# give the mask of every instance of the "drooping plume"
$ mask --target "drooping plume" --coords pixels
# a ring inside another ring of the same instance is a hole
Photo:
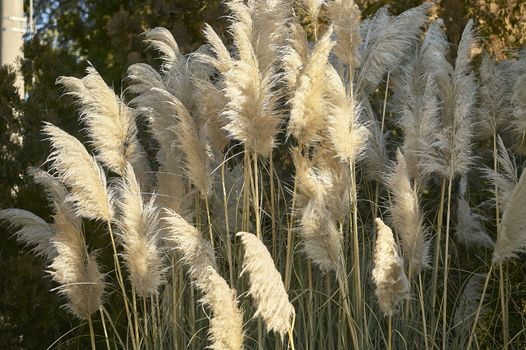
[[[357,90],[363,89],[367,92],[371,92],[375,90],[385,74],[389,71],[391,72],[402,62],[408,51],[412,49],[418,41],[422,30],[422,27],[428,19],[428,12],[431,7],[431,3],[425,3],[420,6],[410,9],[395,17],[390,16],[386,7],[382,7],[372,18],[364,20],[360,28],[360,34],[362,41],[359,51],[361,59],[357,84]]]
[[[113,196],[112,192],[107,188],[106,177],[103,170],[94,158],[87,151],[79,140],[50,123],[46,123],[43,129],[43,131],[49,138],[53,150],[48,159],[52,163],[52,167],[57,173],[61,181],[68,187],[70,192],[66,198],[66,201],[73,204],[76,215],[90,219],[98,219],[106,221],[110,221],[113,216],[112,198]]]
[[[119,99],[94,68],[88,67],[86,76],[81,79],[70,77],[59,77],[56,83],[65,87],[67,94],[71,95],[76,99],[80,109],[80,120],[86,125],[86,129],[90,142],[93,146],[98,160],[115,173],[123,175],[126,163],[132,163],[138,173],[140,169],[143,185],[147,185],[147,177],[150,170],[145,153],[137,138],[137,130],[134,112],[123,101]]]
[[[334,187],[334,177],[331,171],[315,169],[310,161],[301,155],[297,149],[293,153],[293,158],[296,170],[295,174],[299,197],[298,200],[298,208],[300,216],[299,223],[299,234],[303,240],[303,249],[306,254],[322,271],[337,270],[341,267],[342,238],[337,228],[334,216],[335,210],[331,210],[330,199],[338,198],[333,195]]]
[[[506,149],[506,147],[500,135],[497,135],[497,145],[498,149],[497,154],[497,172],[491,168],[483,168],[484,177],[490,182],[493,195],[488,201],[495,208],[498,200],[500,212],[504,211],[508,203],[510,196],[518,182],[518,170],[514,155]]]
[[[376,218],[377,235],[376,240],[376,246],[374,254],[374,267],[372,271],[372,277],[376,287],[375,291],[377,296],[380,308],[385,316],[390,316],[394,313],[399,302],[408,296],[410,289],[410,285],[405,273],[403,261],[398,252],[398,247],[395,241],[391,230],[380,218]]]
[[[418,274],[421,270],[427,266],[428,257],[429,243],[423,223],[424,219],[422,211],[420,207],[418,195],[418,189],[413,187],[411,184],[404,156],[399,149],[397,152],[397,161],[392,170],[388,175],[386,179],[386,183],[392,196],[392,203],[390,207],[391,220],[401,240],[404,256],[408,261],[413,271]]]
[[[125,265],[129,273],[132,285],[139,296],[146,297],[157,294],[159,287],[163,281],[164,264],[158,236],[160,228],[159,214],[154,204],[156,198],[152,197],[148,203],[143,203],[140,187],[132,166],[128,163],[123,178],[119,180],[118,191],[119,197],[118,202],[119,214],[117,223],[118,229],[117,233],[124,250],[123,254]]]
[[[0,221],[7,222],[11,229],[16,228],[17,230],[15,234],[18,242],[22,243],[27,246],[31,247],[31,252],[48,260],[51,260],[56,254],[54,247],[51,243],[51,239],[54,233],[51,225],[38,216],[28,211],[19,209],[5,209],[0,211]]]
[[[243,350],[243,317],[237,305],[235,290],[231,289],[223,278],[218,273],[214,253],[209,242],[204,239],[198,230],[187,222],[180,215],[166,208],[164,215],[164,221],[167,227],[166,243],[180,254],[183,263],[188,269],[193,284],[203,295],[200,301],[211,309],[213,315],[210,321],[209,335],[211,342],[210,348],[217,350],[229,349],[236,350]]]
[[[293,305],[290,302],[280,274],[276,269],[273,259],[264,244],[253,234],[245,232],[240,232],[236,235],[240,237],[244,247],[243,270],[241,274],[248,273],[250,282],[249,293],[255,301],[257,309],[255,313],[254,317],[260,316],[263,320],[268,330],[276,332],[283,337],[287,332],[292,330],[292,321],[295,313]]]
[[[497,239],[493,255],[493,263],[500,263],[510,258],[515,257],[518,252],[523,252],[526,242],[526,171],[523,171],[521,176],[518,182],[509,196],[508,201],[505,207],[501,221],[498,226]]]

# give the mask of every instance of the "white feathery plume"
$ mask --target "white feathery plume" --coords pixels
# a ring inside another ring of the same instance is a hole
[[[51,276],[60,285],[57,291],[68,299],[67,308],[70,312],[79,318],[85,320],[98,310],[102,302],[102,298],[104,291],[104,276],[101,272],[97,263],[95,253],[88,254],[83,235],[81,231],[72,225],[68,225],[67,222],[62,222],[60,230],[57,230],[52,240],[52,243],[57,253],[49,267]]]
[[[385,179],[384,174],[388,172],[389,164],[390,162],[388,157],[386,145],[388,132],[382,134],[381,126],[381,122],[377,120],[374,116],[368,116],[369,120],[366,124],[370,134],[363,158],[363,163],[366,169],[363,173],[366,178],[370,181],[376,181],[379,183],[383,183]],[[367,109],[364,109],[366,115],[368,115]]]
[[[161,88],[161,89],[166,88],[163,78],[153,67],[148,64],[144,63],[137,63],[128,67],[126,81],[127,79],[130,83],[125,90],[138,95],[147,93],[152,87]]]
[[[295,314],[294,306],[290,303],[280,274],[276,269],[274,262],[269,252],[261,240],[251,233],[245,232],[240,232],[236,235],[241,238],[244,248],[243,269],[241,273],[242,276],[246,271],[249,275],[249,293],[254,300],[257,308],[254,317],[260,316],[263,320],[268,330],[276,332],[282,337],[293,328],[292,322]]]
[[[347,93],[345,85],[334,68],[330,66],[327,71],[328,99],[328,130],[329,136],[338,157],[342,162],[351,163],[359,161],[366,148],[366,143],[369,136],[369,131],[363,123],[361,119],[361,109]]]
[[[498,171],[496,172],[491,168],[483,168],[484,177],[490,181],[493,194],[489,201],[494,208],[496,205],[496,201],[498,200],[500,211],[504,211],[508,203],[510,196],[519,180],[518,179],[518,171],[514,155],[511,152],[509,153],[500,135],[497,135],[497,145],[498,149],[497,156],[497,165]]]
[[[403,260],[398,252],[398,247],[395,241],[391,230],[380,218],[376,218],[377,235],[374,256],[374,267],[372,271],[372,278],[376,288],[375,290],[380,308],[385,316],[391,316],[394,312],[399,302],[408,296],[410,289],[410,285],[404,270],[404,265]]]
[[[335,55],[340,59],[342,63],[351,64],[349,69],[353,70],[357,67],[360,61],[360,55],[358,48],[361,42],[360,31],[360,19],[361,13],[354,0],[333,0],[327,3],[327,9],[328,15],[334,27],[334,31],[336,38],[336,44],[334,48]]]
[[[56,254],[55,250],[50,241],[54,233],[52,226],[38,216],[28,211],[19,209],[5,209],[0,211],[0,221],[7,222],[10,229],[16,228],[18,230],[15,233],[17,241],[31,247],[31,252],[50,261]]]
[[[523,171],[521,176],[518,182],[509,196],[508,201],[505,207],[501,221],[498,226],[498,232],[493,255],[493,264],[501,263],[510,258],[515,257],[518,252],[523,252],[526,242],[526,171]]]
[[[88,67],[86,76],[81,79],[70,77],[59,77],[56,83],[65,87],[67,95],[72,95],[77,101],[80,108],[80,119],[85,125],[91,143],[95,150],[98,160],[112,171],[120,175],[123,173],[127,161],[136,166],[136,171],[145,169],[146,173],[140,173],[144,181],[142,185],[146,185],[149,168],[145,153],[138,140],[134,111],[115,95],[114,91],[109,87],[94,68]]]
[[[510,118],[513,114],[513,103],[512,105],[513,86],[509,83],[513,79],[512,74],[513,69],[511,64],[504,62],[498,62],[487,53],[483,55],[481,64],[479,68],[480,82],[479,98],[480,104],[478,110],[479,118],[476,129],[477,136],[481,138],[493,137],[497,130],[506,127],[510,122]]]
[[[113,216],[112,200],[113,196],[112,192],[107,188],[106,177],[103,170],[94,157],[90,156],[80,141],[64,131],[49,123],[46,123],[42,131],[48,136],[53,150],[48,159],[52,163],[52,167],[57,173],[60,180],[69,188],[70,192],[66,198],[66,202],[72,203],[76,215],[90,219],[98,219],[106,221],[110,221]]]
[[[246,58],[235,61],[233,67],[225,75],[225,95],[227,99],[226,108],[222,115],[229,121],[224,128],[228,133],[230,138],[237,140],[244,144],[247,149],[263,156],[267,156],[274,146],[278,128],[281,122],[281,118],[276,109],[278,94],[274,90],[276,83],[276,77],[274,72],[268,71],[263,73],[259,71],[257,62],[253,52]],[[247,50],[252,51],[251,47],[247,46]]]
[[[166,242],[170,248],[177,250],[181,256],[181,260],[188,269],[194,285],[204,295],[199,301],[211,308],[213,316],[210,321],[209,337],[211,341],[210,348],[216,350],[243,350],[243,317],[237,305],[235,290],[230,289],[226,281],[219,275],[213,251],[209,242],[202,237],[199,231],[174,211],[165,208],[164,219],[167,229]]]
[[[319,140],[319,135],[326,127],[326,122],[325,118],[326,110],[326,102],[324,97],[326,90],[326,74],[329,55],[335,42],[331,40],[332,28],[329,28],[320,40],[317,41],[300,74],[297,78],[296,88],[290,102],[290,117],[287,129],[287,136],[293,135],[300,144],[307,145]]]
[[[231,68],[233,64],[233,60],[231,55],[229,51],[219,36],[214,30],[211,26],[205,23],[205,27],[203,31],[204,36],[212,51],[215,57],[213,57],[210,55],[202,54],[198,54],[196,58],[200,61],[204,63],[208,64],[216,69],[220,73],[225,73]]]
[[[439,112],[438,89],[435,80],[435,71],[438,65],[437,56],[444,55],[443,48],[447,45],[447,41],[440,27],[440,21],[434,21],[429,28],[422,45],[411,60],[401,68],[401,74],[395,77],[393,86],[395,103],[398,116],[397,123],[401,129],[404,136],[402,151],[405,156],[410,178],[415,179],[421,183],[425,172],[422,166],[422,155],[431,152],[431,145],[438,131],[438,116]]]
[[[294,91],[298,83],[300,74],[302,71],[304,65],[307,61],[309,54],[309,45],[306,32],[299,23],[294,22],[290,24],[289,33],[287,40],[288,45],[283,48],[283,53],[282,64],[284,72],[284,81],[286,82],[288,90],[292,92]]]
[[[51,204],[58,204],[60,205],[64,203],[68,194],[67,190],[64,186],[59,180],[59,179],[51,175],[45,171],[39,168],[33,167],[29,167],[26,172],[32,177],[34,182],[43,186],[46,196],[48,200]]]
[[[199,129],[186,107],[174,96],[167,93],[168,100],[162,101],[158,103],[167,103],[171,105],[176,113],[177,123],[170,128],[177,137],[173,143],[181,150],[184,155],[184,169],[187,177],[196,187],[200,192],[203,197],[208,197],[211,185],[210,163],[206,130]]]
[[[308,257],[319,267],[322,272],[332,271],[338,271],[341,267],[342,238],[336,226],[336,223],[333,218],[325,203],[315,200],[309,200],[307,204],[301,208],[301,214],[299,230],[299,234],[303,240],[303,250]]]
[[[161,27],[157,27],[143,33],[145,40],[150,46],[161,54],[161,58],[164,62],[163,63],[163,70],[167,70],[171,68],[172,64],[177,60],[180,54],[179,48],[173,36],[169,30],[165,28]]]
[[[322,5],[325,3],[325,0],[302,0],[302,1],[304,7],[311,19],[311,21],[317,21]]]
[[[471,209],[468,201],[465,197],[466,191],[466,177],[464,176],[460,179],[459,192],[459,197],[457,203],[457,213],[456,236],[455,234],[456,241],[469,248],[471,245],[488,248],[494,248],[494,243],[493,241],[484,228],[481,223],[482,217]]]
[[[472,152],[471,147],[473,135],[473,123],[471,114],[476,100],[476,83],[474,73],[470,70],[471,50],[474,44],[473,29],[473,21],[469,20],[465,28],[457,52],[454,69],[450,75],[451,66],[444,66],[443,71],[437,74],[437,80],[440,90],[442,102],[441,110],[442,116],[442,125],[440,125],[440,132],[433,143],[434,151],[427,153],[424,162],[424,168],[428,173],[435,172],[446,178],[451,178],[457,175],[462,175],[466,174],[472,161]]]
[[[338,211],[333,209],[328,202],[330,198],[336,198],[333,194],[334,190],[334,177],[330,170],[325,170],[315,169],[310,161],[301,155],[298,149],[292,151],[293,158],[296,170],[295,176],[299,194],[298,203],[298,208],[300,216],[299,225],[299,234],[303,240],[303,250],[310,259],[323,271],[338,270],[341,266],[342,238],[336,226],[333,214]],[[347,192],[347,198],[350,198]]]
[[[362,40],[359,51],[361,57],[360,64],[360,70],[357,85],[358,90],[364,89],[367,93],[374,91],[384,76],[388,71],[392,72],[403,60],[407,56],[407,52],[413,48],[418,41],[422,30],[422,27],[428,19],[428,12],[432,5],[429,3],[425,3],[417,7],[410,9],[395,17],[390,16],[386,7],[380,8],[372,18],[364,20],[360,28],[360,33]]]
[[[139,296],[146,297],[156,295],[164,277],[164,263],[158,240],[158,233],[160,229],[159,215],[154,204],[154,197],[147,203],[143,203],[140,187],[132,167],[128,163],[123,178],[119,180],[118,189],[119,197],[118,201],[119,215],[117,219],[118,235],[124,250],[123,257],[130,276],[131,284]]]
[[[423,214],[419,204],[418,189],[413,187],[411,184],[404,155],[397,149],[397,162],[394,164],[393,169],[387,176],[386,181],[387,186],[392,195],[392,203],[390,207],[390,214],[393,225],[399,235],[405,258],[407,259],[413,271],[417,274],[427,266],[428,258],[429,243],[423,221]]]

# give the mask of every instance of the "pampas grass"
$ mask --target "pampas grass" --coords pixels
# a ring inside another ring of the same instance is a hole
[[[112,202],[113,192],[107,188],[106,177],[104,171],[95,159],[87,151],[81,143],[77,139],[60,129],[49,123],[46,123],[43,129],[44,134],[48,136],[52,146],[53,150],[48,159],[60,179],[71,190],[65,200],[73,205],[76,215],[90,219],[98,219],[106,221],[110,221],[113,217],[114,212]]]
[[[288,332],[292,332],[293,320],[295,313],[293,305],[289,302],[280,273],[276,270],[271,256],[264,244],[253,234],[245,232],[240,232],[236,235],[241,238],[245,251],[243,261],[243,268],[242,273],[248,273],[250,281],[249,293],[255,301],[257,308],[254,317],[260,316],[263,320],[268,330],[276,332],[282,337]]]
[[[164,264],[158,241],[160,228],[159,213],[154,204],[154,197],[147,203],[143,203],[141,190],[132,167],[129,163],[126,167],[124,177],[118,187],[119,198],[118,203],[119,212],[117,233],[122,243],[124,251],[124,261],[129,273],[132,285],[139,296],[146,297],[157,294],[159,286],[163,283]]]
[[[411,185],[407,167],[404,156],[399,149],[397,152],[397,161],[388,177],[386,181],[389,188],[392,194],[392,204],[390,209],[391,219],[396,230],[400,237],[405,257],[408,261],[413,271],[418,273],[428,265],[428,257],[429,243],[423,223],[423,213],[419,203],[418,190]]]
[[[52,147],[45,171],[33,168],[27,171],[49,200],[52,221],[20,209],[2,209],[0,217],[23,245],[42,258],[73,316],[87,322],[94,349],[102,331],[107,348],[156,349],[211,349],[273,348],[329,349],[468,348],[476,342],[478,347],[520,347],[525,338],[519,321],[521,311],[512,300],[519,295],[514,275],[506,273],[508,259],[522,256],[526,242],[523,216],[524,172],[519,179],[522,160],[522,81],[526,70],[523,56],[499,62],[487,55],[478,69],[473,21],[468,22],[452,63],[443,21],[431,17],[429,2],[393,17],[385,7],[366,19],[352,0],[301,1],[310,19],[294,13],[291,0],[228,0],[230,45],[210,25],[202,28],[207,43],[191,53],[182,52],[169,29],[153,28],[141,36],[160,59],[159,70],[142,62],[129,66],[124,96],[116,94],[92,67],[82,79],[62,77],[57,80],[77,103],[89,150],[71,135],[48,123],[42,128]],[[477,322],[483,308],[496,312],[494,299],[484,298],[498,279],[501,317]],[[139,143],[137,125],[147,126],[144,136],[152,139],[145,151]],[[243,319],[243,313],[257,316],[255,321]],[[78,347],[85,346],[80,326]],[[428,247],[434,239],[434,257]],[[487,272],[483,286],[479,273]]]
[[[189,272],[195,286],[203,295],[201,302],[211,309],[213,316],[210,321],[209,335],[211,343],[209,348],[219,350],[225,349],[234,350],[243,349],[243,321],[242,314],[238,308],[235,291],[231,289],[226,282],[218,273],[214,254],[209,243],[201,237],[200,232],[172,210],[166,210],[164,220],[167,224],[169,232],[165,239],[168,245],[181,254],[183,263],[189,268]]]
[[[376,287],[376,293],[381,310],[385,315],[390,316],[395,312],[395,308],[401,300],[407,297],[410,289],[410,285],[404,271],[403,261],[398,252],[398,248],[395,242],[393,234],[391,230],[381,219],[377,218],[375,222],[377,229],[376,247],[374,257],[374,268],[372,272],[372,277]]]

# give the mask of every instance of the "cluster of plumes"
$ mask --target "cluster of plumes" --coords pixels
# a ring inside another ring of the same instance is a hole
[[[210,321],[209,335],[211,343],[210,348],[218,350],[228,349],[233,350],[243,349],[243,316],[237,305],[235,290],[231,289],[218,272],[214,254],[210,243],[203,238],[199,231],[178,214],[169,209],[165,209],[164,220],[168,229],[165,239],[168,246],[178,251],[184,264],[188,269],[194,285],[202,294],[200,301],[211,309],[213,315]]]
[[[98,310],[101,304],[104,291],[104,277],[96,261],[96,252],[89,253],[85,241],[81,220],[69,207],[67,200],[67,190],[58,179],[37,168],[32,168],[28,171],[38,185],[42,185],[53,210],[53,223],[48,223],[39,217],[28,211],[16,209],[8,209],[0,211],[0,220],[8,222],[10,226],[18,228],[16,235],[18,240],[31,247],[35,254],[44,258],[48,264],[49,273],[58,285],[57,289],[67,300],[66,308],[77,317],[85,320]]]
[[[376,288],[375,290],[380,308],[386,316],[390,316],[394,313],[399,302],[408,296],[410,289],[410,284],[404,270],[404,265],[403,260],[398,252],[398,247],[394,239],[393,232],[380,218],[376,218],[377,235],[374,256],[374,267],[372,271],[372,278]]]
[[[59,77],[56,82],[64,87],[67,94],[75,98],[79,107],[80,119],[86,126],[87,135],[96,153],[97,159],[110,170],[120,175],[124,175],[126,163],[131,163],[141,177],[141,185],[146,186],[148,182],[147,178],[150,168],[144,150],[137,140],[137,129],[135,121],[135,112],[116,96],[113,90],[107,85],[99,74],[93,67],[88,67],[86,76],[81,79],[73,77]]]
[[[245,232],[240,232],[237,234],[244,246],[243,270],[240,274],[248,273],[250,282],[249,293],[254,300],[257,308],[254,317],[260,316],[263,320],[268,330],[276,332],[283,337],[288,331],[292,331],[293,324],[292,324],[295,313],[294,307],[290,302],[280,274],[276,269],[274,262],[269,252],[261,240],[251,233]]]
[[[227,121],[225,128],[231,138],[239,141],[244,145],[246,150],[262,156],[268,156],[275,144],[275,138],[281,122],[281,116],[278,111],[278,101],[281,95],[277,73],[278,65],[276,61],[278,49],[282,45],[285,38],[287,21],[290,17],[291,5],[288,1],[274,1],[268,0],[244,2],[239,0],[228,0],[227,5],[231,12],[230,16],[231,20],[230,30],[236,51],[227,71],[221,72],[225,88],[226,105],[222,115]]]
[[[391,220],[400,238],[405,258],[407,259],[413,271],[418,274],[421,270],[427,266],[429,246],[429,242],[423,222],[424,218],[422,210],[419,203],[419,190],[416,186],[412,185],[404,155],[399,149],[397,152],[397,160],[393,167],[393,169],[387,176],[385,181],[392,196],[392,203],[390,207]]]
[[[296,170],[295,177],[298,192],[299,234],[303,240],[303,249],[306,254],[322,271],[337,270],[341,269],[342,239],[341,235],[337,228],[336,219],[340,216],[338,213],[348,212],[349,205],[342,204],[345,208],[334,206],[343,202],[334,199],[342,194],[336,192],[341,187],[337,185],[338,177],[343,175],[328,167],[316,167],[314,162],[301,154],[300,150],[294,149],[292,154]],[[348,204],[349,192],[346,197]]]
[[[131,280],[131,284],[139,296],[148,297],[157,294],[159,287],[163,281],[164,266],[162,254],[160,248],[158,231],[160,230],[159,213],[155,204],[155,197],[152,197],[148,203],[143,203],[141,189],[132,166],[127,164],[123,176],[118,185],[118,233],[123,249],[123,258]]]

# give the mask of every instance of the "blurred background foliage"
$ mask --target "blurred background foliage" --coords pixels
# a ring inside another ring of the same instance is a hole
[[[226,7],[218,0],[33,0],[36,32],[26,39],[23,56],[18,67],[0,67],[0,208],[16,207],[32,211],[44,218],[50,217],[41,191],[24,176],[26,167],[43,165],[49,150],[39,131],[44,121],[49,121],[82,139],[72,101],[61,93],[55,85],[56,78],[61,75],[82,76],[86,67],[91,63],[117,92],[123,90],[123,79],[128,66],[137,62],[156,64],[152,54],[142,41],[141,35],[146,29],[158,26],[167,27],[174,35],[182,52],[191,52],[204,42],[201,31],[204,23],[208,23],[228,41],[225,29],[227,24]],[[0,227],[0,343],[1,349],[46,349],[67,332],[72,332],[65,337],[75,343],[83,332],[77,328],[79,323],[60,309],[61,300],[50,290],[54,287],[46,275],[44,263],[20,247],[4,227]],[[482,42],[482,48],[503,60],[526,43],[526,0],[444,0],[436,2],[435,15],[444,19],[450,42],[457,43],[467,20],[474,17]],[[420,4],[422,0],[356,0],[366,17],[371,15],[382,6],[389,6],[392,13],[396,14]],[[26,94],[22,100],[14,87],[15,69],[20,69],[24,78]],[[69,348],[76,345],[60,340],[61,348]],[[302,17],[302,12],[299,0],[295,0],[295,8]],[[309,27],[309,18],[303,15],[304,23]]]

